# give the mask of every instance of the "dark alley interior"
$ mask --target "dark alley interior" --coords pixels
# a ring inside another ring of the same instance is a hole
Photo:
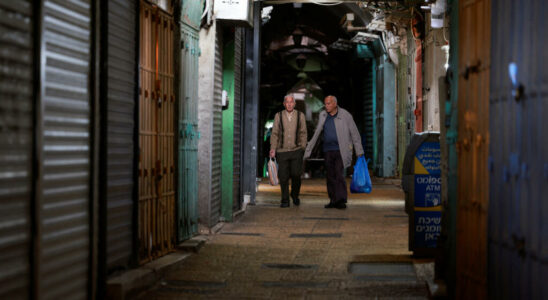
[[[548,200],[547,120],[548,100],[548,1],[539,0],[0,0],[0,299],[439,299],[548,299]]]

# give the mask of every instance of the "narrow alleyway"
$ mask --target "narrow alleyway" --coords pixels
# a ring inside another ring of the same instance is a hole
[[[374,182],[374,190],[370,195],[350,195],[347,210],[328,209],[322,208],[327,201],[324,180],[314,179],[304,181],[300,207],[291,206],[288,210],[279,208],[279,186],[271,187],[264,181],[260,184],[257,196],[257,205],[248,207],[246,212],[233,223],[226,223],[218,233],[208,236],[208,241],[197,254],[193,254],[177,267],[169,272],[157,286],[141,295],[140,299],[230,298],[309,299],[335,299],[388,297],[392,298],[423,299],[428,295],[425,279],[433,277],[433,261],[413,259],[407,248],[408,220],[404,210],[404,195],[400,188],[388,182]]]

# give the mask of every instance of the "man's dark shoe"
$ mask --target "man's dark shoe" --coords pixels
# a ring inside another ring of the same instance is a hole
[[[282,208],[286,208],[290,206],[289,203],[290,202],[282,202],[280,206]]]
[[[335,208],[336,207],[335,203],[330,202],[330,203],[327,204],[323,207],[328,208]]]
[[[293,199],[293,203],[295,206],[299,206],[300,204],[300,199],[296,198],[297,199]]]
[[[347,206],[346,205],[344,202],[339,202],[335,204],[335,207],[338,209],[346,209]]]

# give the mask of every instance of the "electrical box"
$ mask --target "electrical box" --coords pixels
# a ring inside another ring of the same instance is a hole
[[[253,0],[214,0],[214,15],[216,20],[225,21],[239,25],[253,27]]]

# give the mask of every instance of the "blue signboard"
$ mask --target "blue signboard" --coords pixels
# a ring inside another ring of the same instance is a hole
[[[415,174],[427,174],[436,175],[441,174],[440,162],[441,158],[441,153],[440,149],[439,142],[424,142],[420,147],[415,154],[416,161],[415,168]]]
[[[440,164],[441,158],[441,154],[439,142],[423,142],[415,153],[414,164],[414,218],[414,248],[434,248],[441,231],[441,169]]]
[[[420,248],[432,248],[436,247],[437,240],[440,234],[441,230],[441,211],[415,211],[414,217],[415,235],[414,233],[415,243],[415,247]]]
[[[415,175],[414,198],[414,205],[417,207],[433,207],[441,205],[441,175]]]

